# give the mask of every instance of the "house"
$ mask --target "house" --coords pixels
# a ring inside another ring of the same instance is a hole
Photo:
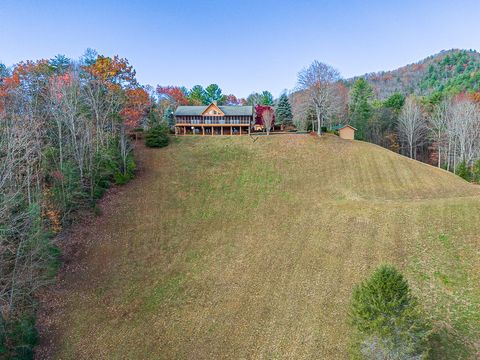
[[[236,135],[249,134],[253,120],[254,115],[252,106],[219,106],[214,102],[207,106],[179,106],[174,113],[175,119],[175,135]]]
[[[347,125],[338,125],[333,127],[334,130],[339,132],[338,133],[340,138],[345,139],[354,140],[356,128],[355,128],[350,125],[346,124]]]

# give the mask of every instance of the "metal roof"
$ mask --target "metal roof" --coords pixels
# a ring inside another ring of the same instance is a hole
[[[344,125],[337,125],[333,126],[333,130],[337,130],[337,131],[346,127],[349,127],[356,131],[357,129],[354,127],[348,124]]]
[[[253,106],[217,106],[226,116],[253,116]],[[175,115],[178,116],[197,116],[201,115],[207,109],[209,105],[207,106],[180,106],[176,108]]]

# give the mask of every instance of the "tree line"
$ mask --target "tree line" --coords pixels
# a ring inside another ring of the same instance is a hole
[[[363,78],[359,78],[350,86],[341,77],[337,70],[326,64],[316,61],[298,73],[297,88],[290,94],[289,99],[292,105],[294,123],[299,129],[316,131],[320,134],[338,124],[349,123],[357,129],[356,138],[377,144],[415,159],[435,165],[456,173],[468,180],[480,181],[480,93],[475,91],[453,93],[449,92],[443,93],[439,96],[418,96],[411,93],[395,93],[383,101],[379,99],[371,85]]]
[[[154,108],[149,94],[136,80],[135,71],[125,58],[103,56],[89,49],[78,61],[59,55],[52,59],[22,62],[11,67],[0,66],[0,317],[0,357],[31,358],[37,335],[34,326],[36,305],[35,292],[53,278],[60,263],[60,251],[52,239],[70,222],[77,209],[94,206],[96,201],[112,183],[123,184],[133,177],[135,168],[132,147],[128,137],[128,129],[137,126]]]

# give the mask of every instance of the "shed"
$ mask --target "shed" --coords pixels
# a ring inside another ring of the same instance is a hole
[[[355,131],[358,130],[352,126],[348,124],[344,125],[338,125],[334,127],[334,130],[338,131],[339,137],[343,139],[355,140],[354,139],[355,135]]]

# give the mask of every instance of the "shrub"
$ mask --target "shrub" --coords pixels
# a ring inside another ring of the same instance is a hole
[[[17,320],[7,322],[1,331],[0,336],[0,358],[6,358],[20,360],[29,360],[33,358],[33,349],[38,343],[38,333],[35,327],[35,319],[33,315],[29,314],[25,314]]]
[[[145,138],[145,145],[149,147],[158,148],[164,147],[169,144],[168,127],[162,124],[151,127],[147,132]]]
[[[474,163],[472,170],[472,176],[474,181],[478,183],[480,183],[480,159]]]
[[[429,352],[428,339],[430,332],[430,326],[425,320],[417,301],[411,293],[407,282],[402,275],[393,267],[389,265],[382,265],[370,277],[355,288],[352,295],[351,307],[349,316],[351,325],[356,329],[352,348],[352,354],[354,358],[365,359],[423,359],[427,357]]]
[[[462,161],[457,167],[455,172],[456,174],[457,175],[468,181],[471,181],[472,179],[472,175],[471,171],[467,165],[465,161]]]

